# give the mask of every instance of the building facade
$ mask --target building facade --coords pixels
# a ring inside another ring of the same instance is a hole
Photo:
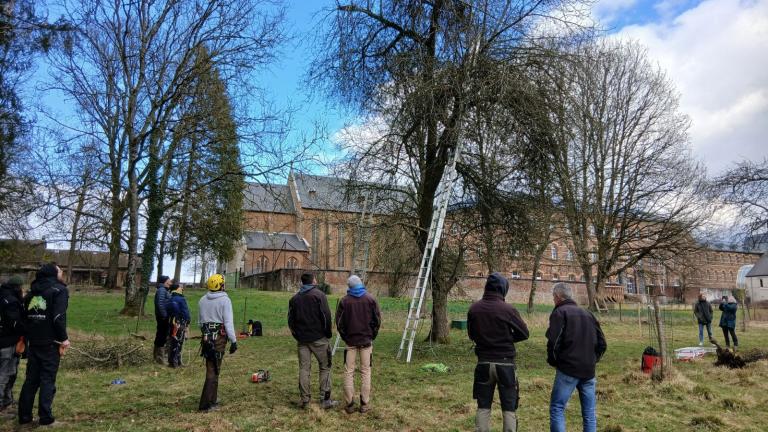
[[[354,247],[361,215],[367,210],[366,197],[363,193],[350,193],[345,179],[291,173],[285,185],[266,184],[249,184],[245,196],[245,235],[234,260],[227,264],[226,272],[238,269],[247,277],[278,271],[302,269],[318,272],[323,280],[337,291],[345,290],[344,281],[354,265],[355,254]],[[625,273],[609,278],[604,289],[607,295],[618,301],[626,294],[645,295],[653,288],[662,288],[669,300],[691,302],[700,292],[714,299],[737,288],[737,273],[742,266],[755,263],[761,254],[752,252],[705,248],[689,254],[685,271],[676,271],[673,265],[652,260],[646,260]],[[531,258],[513,252],[499,261],[500,270],[511,280],[512,301],[525,301],[534,279],[540,292],[536,299],[540,302],[551,302],[551,286],[558,281],[570,282],[580,297],[586,297],[585,278],[576,260],[567,235],[554,235],[557,239],[547,246],[536,274],[532,272]],[[390,227],[373,235],[370,249],[369,270],[377,293],[400,294],[414,283],[413,277],[420,258],[402,232],[397,232]],[[481,258],[483,250],[470,248],[464,256],[464,271],[454,291],[470,298],[476,298],[481,294],[488,267]],[[404,242],[387,244],[386,241],[403,237]],[[392,257],[402,255],[405,259],[398,261]],[[387,218],[386,214],[377,214],[381,218]],[[403,266],[408,267],[403,278]],[[447,221],[447,231],[452,229]]]

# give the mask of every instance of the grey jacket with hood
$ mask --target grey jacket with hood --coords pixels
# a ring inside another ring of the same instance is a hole
[[[228,339],[232,344],[237,342],[233,318],[233,311],[231,301],[226,292],[223,291],[209,292],[199,300],[198,324],[209,323],[221,323],[224,325]]]

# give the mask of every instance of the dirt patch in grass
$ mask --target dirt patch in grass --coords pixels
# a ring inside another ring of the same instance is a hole
[[[701,416],[693,417],[689,424],[695,432],[716,432],[721,430],[726,424],[719,418],[711,415],[706,416]]]

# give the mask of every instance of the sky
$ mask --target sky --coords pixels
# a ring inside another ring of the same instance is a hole
[[[768,24],[768,0],[599,0],[592,7],[593,17],[605,28],[607,37],[635,40],[647,47],[649,58],[668,74],[679,92],[681,111],[691,117],[690,140],[694,158],[703,163],[709,175],[714,176],[744,159],[760,159],[768,157]],[[325,125],[331,136],[348,122],[353,124],[354,116],[332,108],[335,104],[319,95],[307,102],[309,86],[302,82],[312,55],[317,21],[334,1],[286,0],[287,25],[294,37],[278,63],[261,77],[277,106],[300,106],[294,118],[292,140],[309,135],[318,120]],[[332,144],[328,143],[325,151],[333,153]]]

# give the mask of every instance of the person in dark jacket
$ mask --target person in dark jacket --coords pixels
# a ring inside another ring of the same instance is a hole
[[[590,312],[578,306],[573,299],[571,288],[564,283],[556,283],[553,288],[553,296],[555,307],[549,318],[549,327],[546,332],[547,342],[547,362],[556,369],[556,375],[551,395],[550,406],[550,432],[565,432],[565,409],[574,390],[578,390],[580,399],[584,432],[595,432],[597,428],[596,411],[596,380],[595,376],[596,364],[608,348],[598,321]]]
[[[154,300],[154,309],[156,321],[156,335],[154,341],[154,346],[153,357],[157,363],[165,365],[167,357],[165,351],[169,332],[168,317],[166,309],[167,302],[170,298],[170,293],[167,288],[171,286],[173,281],[167,276],[160,276],[156,285],[156,294]]]
[[[28,343],[26,376],[19,399],[18,414],[19,424],[24,425],[32,422],[32,412],[35,396],[39,389],[38,412],[40,425],[49,425],[54,423],[55,419],[52,412],[52,405],[56,389],[55,383],[61,356],[70,345],[66,327],[66,314],[68,306],[68,290],[64,283],[62,270],[54,264],[45,264],[39,270],[24,301],[24,318],[25,334]]]
[[[529,333],[527,326],[514,306],[505,302],[505,297],[508,291],[508,280],[498,273],[492,273],[487,279],[482,299],[472,304],[467,314],[468,336],[475,344],[475,350],[478,360],[474,373],[473,398],[477,400],[476,425],[475,430],[481,432],[490,431],[490,421],[494,390],[497,385],[502,409],[504,432],[512,432],[517,430],[516,411],[518,407],[519,391],[515,362],[516,352],[515,343],[528,339]]]
[[[732,338],[734,350],[738,347],[738,339],[735,332],[736,324],[736,315],[738,306],[736,299],[732,296],[724,298],[719,307],[722,312],[719,325],[722,329],[726,343],[726,347],[730,349],[730,344],[729,333]]]
[[[23,307],[22,288],[23,280],[17,276],[13,276],[5,283],[0,286],[0,412],[4,411],[14,403],[13,388],[17,375],[19,360],[19,356],[16,351],[16,344],[23,335],[23,323],[22,319]]]
[[[361,280],[358,276],[354,275],[347,280],[348,288],[347,295],[341,299],[337,308],[335,320],[336,326],[340,336],[345,343],[344,358],[344,388],[345,411],[350,414],[355,411],[354,400],[354,377],[356,366],[356,359],[360,358],[361,387],[360,392],[360,413],[367,413],[370,409],[371,377],[372,343],[377,336],[381,323],[381,315],[378,303],[367,291]]]
[[[712,338],[712,330],[711,326],[713,315],[713,310],[711,305],[703,294],[700,294],[698,300],[694,306],[694,314],[698,322],[699,336],[699,346],[703,346],[704,341],[703,336],[703,331],[706,326],[709,340]]]
[[[175,368],[182,365],[181,358],[182,351],[186,336],[186,332],[191,318],[187,302],[183,294],[183,287],[178,284],[172,284],[169,288],[171,296],[166,305],[166,310],[168,317],[169,335],[168,366]]]
[[[297,343],[299,363],[299,384],[300,398],[299,407],[303,409],[308,407],[311,399],[310,386],[312,355],[317,360],[319,369],[319,385],[322,398],[321,407],[328,410],[339,403],[331,398],[331,370],[332,360],[330,343],[332,322],[331,314],[325,294],[317,288],[317,281],[314,275],[310,273],[306,273],[301,276],[302,285],[299,290],[289,301],[288,324],[292,334]]]

